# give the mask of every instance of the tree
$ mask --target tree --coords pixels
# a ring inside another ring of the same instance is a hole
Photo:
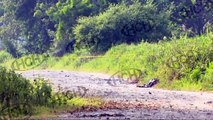
[[[20,35],[21,37],[22,31],[21,33],[22,27],[22,23],[19,22],[15,20],[15,10],[14,12],[15,4],[14,5],[12,1],[7,0],[3,0],[1,4],[2,4],[1,8],[3,8],[4,13],[0,18],[1,23],[2,21],[2,25],[0,27],[0,38],[6,49],[13,57],[20,57],[20,52],[18,52],[18,50],[20,46],[18,46],[18,40]]]
[[[213,2],[210,0],[195,0],[194,2],[191,0],[181,1],[180,3],[180,0],[170,0],[170,2],[173,2],[176,7],[175,8],[173,11],[173,15],[171,16],[173,21],[177,23],[179,25],[183,25],[187,28],[185,29],[191,29],[194,35],[200,35],[206,32],[205,31],[206,26],[208,23],[213,24],[213,19],[212,21],[213,13],[213,9],[212,11],[213,6]]]
[[[104,9],[107,5],[107,4],[106,0],[98,0],[100,1],[94,0],[64,0],[66,1],[59,0],[58,2],[49,8],[46,12],[49,17],[51,20],[52,21],[56,22],[57,29],[55,35],[55,39],[56,49],[58,50],[55,55],[61,56],[62,55],[66,52],[65,50],[66,46],[74,37],[73,33],[72,31],[74,26],[77,22],[77,19],[82,16],[88,16],[97,14]]]
[[[26,37],[26,41],[27,41],[24,47],[29,53],[37,53],[37,54],[46,52],[49,48],[51,44],[51,38],[48,33],[48,32],[50,21],[48,21],[48,17],[44,15],[45,16],[41,16],[37,15],[37,11],[35,12],[36,9],[42,9],[42,6],[38,6],[40,2],[41,1],[33,0],[22,0],[17,8],[17,9],[15,12],[16,19],[22,22],[24,26],[24,31],[23,29],[24,34]]]
[[[13,46],[14,49],[8,51],[16,51],[16,54],[20,53],[27,54],[31,53],[35,53],[37,54],[46,52],[49,48],[51,44],[52,39],[48,33],[49,29],[53,29],[54,24],[49,21],[49,19],[47,15],[40,16],[36,16],[38,15],[36,10],[41,8],[39,6],[40,1],[34,0],[12,0],[14,1],[7,0],[3,0],[4,16],[0,18],[2,19],[4,25],[1,28],[1,33],[0,33],[3,40],[8,49]],[[41,7],[44,13],[46,13],[45,12]],[[53,3],[51,1],[49,4]],[[12,56],[16,56],[18,55],[14,55]],[[45,3],[47,2],[46,0]]]
[[[111,5],[106,11],[96,16],[90,17],[84,17],[78,20],[78,24],[75,26],[74,31],[75,37],[77,40],[77,46],[81,48],[85,48],[90,49],[91,52],[96,53],[100,53],[104,52],[114,45],[117,45],[123,43],[128,43],[128,44],[141,42],[143,40],[150,42],[160,41],[165,36],[171,36],[172,26],[171,27],[172,22],[169,20],[171,13],[171,9],[163,9],[160,11],[156,8],[159,7],[152,2],[154,1],[150,1],[143,4],[139,2],[135,2],[132,4],[127,3],[123,3],[115,5]]]

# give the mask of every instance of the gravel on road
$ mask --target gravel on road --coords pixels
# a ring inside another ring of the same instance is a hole
[[[21,74],[27,78],[34,79],[39,77],[49,81],[53,86],[56,91],[59,84],[64,90],[69,90],[78,89],[79,87],[83,87],[87,89],[84,93],[84,97],[99,97],[108,103],[112,103],[114,107],[109,107],[109,104],[107,109],[102,109],[94,111],[84,111],[73,113],[68,113],[59,115],[57,119],[213,119],[213,93],[203,92],[174,91],[166,90],[151,88],[139,88],[134,84],[130,84],[122,83],[112,86],[108,83],[109,75],[98,73],[79,72],[73,71],[66,71],[44,70],[33,70],[29,71],[16,72]]]

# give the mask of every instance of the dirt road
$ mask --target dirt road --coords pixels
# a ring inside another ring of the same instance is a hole
[[[50,81],[56,89],[59,84],[64,90],[72,90],[77,88],[78,86],[86,88],[85,97],[91,96],[100,97],[107,101],[110,103],[114,104],[107,109],[103,109],[95,111],[70,113],[63,114],[59,116],[59,118],[80,119],[213,119],[213,93],[201,92],[196,92],[174,91],[165,90],[150,88],[139,88],[132,84],[119,84],[115,86],[109,86],[107,79],[111,76],[97,73],[90,73],[70,71],[58,71],[38,70],[34,70],[30,71],[21,72],[22,75],[27,78],[35,78],[40,77]]]

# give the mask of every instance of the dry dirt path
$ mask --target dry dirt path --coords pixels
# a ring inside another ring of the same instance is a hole
[[[35,78],[39,77],[48,80],[52,83],[55,88],[59,85],[65,90],[70,90],[77,89],[78,86],[86,88],[85,97],[89,97],[93,96],[102,98],[106,101],[110,101],[114,107],[107,106],[110,108],[108,109],[102,109],[95,111],[87,111],[72,113],[61,114],[58,118],[63,119],[112,119],[209,119],[213,120],[213,93],[201,92],[172,91],[150,88],[139,88],[132,84],[119,84],[115,86],[112,86],[107,83],[110,76],[105,74],[93,73],[78,72],[72,71],[63,71],[41,70],[33,70],[29,71],[20,72],[24,77],[29,78]]]

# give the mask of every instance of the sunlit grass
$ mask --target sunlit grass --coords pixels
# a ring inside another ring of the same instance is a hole
[[[66,106],[62,106],[54,108],[42,107],[38,107],[37,106],[36,111],[35,115],[34,115],[29,118],[34,119],[51,118],[55,118],[59,117],[59,116],[64,114],[64,115],[74,111],[79,110],[83,107],[91,107],[95,108],[94,107],[98,108],[101,107],[102,103],[102,100],[97,98],[83,98],[77,97],[75,98],[74,98],[68,101],[68,104]]]
[[[67,54],[62,57],[48,57],[48,59],[40,65],[37,69],[70,70],[82,71],[97,72],[112,74],[118,71],[121,71],[125,69],[135,68],[146,72],[147,74],[143,80],[141,80],[141,83],[145,83],[153,78],[159,78],[161,82],[160,82],[159,86],[162,88],[174,89],[187,90],[208,90],[212,88],[206,88],[213,80],[210,76],[213,68],[208,68],[202,60],[198,60],[195,65],[205,66],[206,74],[204,75],[196,71],[202,70],[198,67],[192,69],[194,69],[191,73],[189,67],[190,63],[180,63],[185,66],[181,70],[169,68],[166,64],[172,64],[168,60],[173,57],[179,57],[186,54],[185,59],[189,60],[194,61],[196,56],[198,59],[199,55],[203,59],[213,60],[212,55],[213,57],[213,36],[211,32],[207,35],[198,36],[193,38],[188,38],[184,36],[179,39],[167,40],[161,41],[157,43],[152,43],[142,42],[136,45],[132,44],[133,45],[122,44],[118,46],[113,47],[102,56],[87,57],[91,55],[87,51],[79,52],[79,51],[72,54]],[[192,56],[187,56],[191,51],[195,57],[193,59],[189,58]],[[195,80],[191,80],[199,76],[200,83]],[[184,76],[178,77],[178,74],[184,74]],[[175,85],[170,85],[167,83],[171,83]],[[6,62],[7,66],[10,61]],[[173,64],[176,66],[179,64]]]

